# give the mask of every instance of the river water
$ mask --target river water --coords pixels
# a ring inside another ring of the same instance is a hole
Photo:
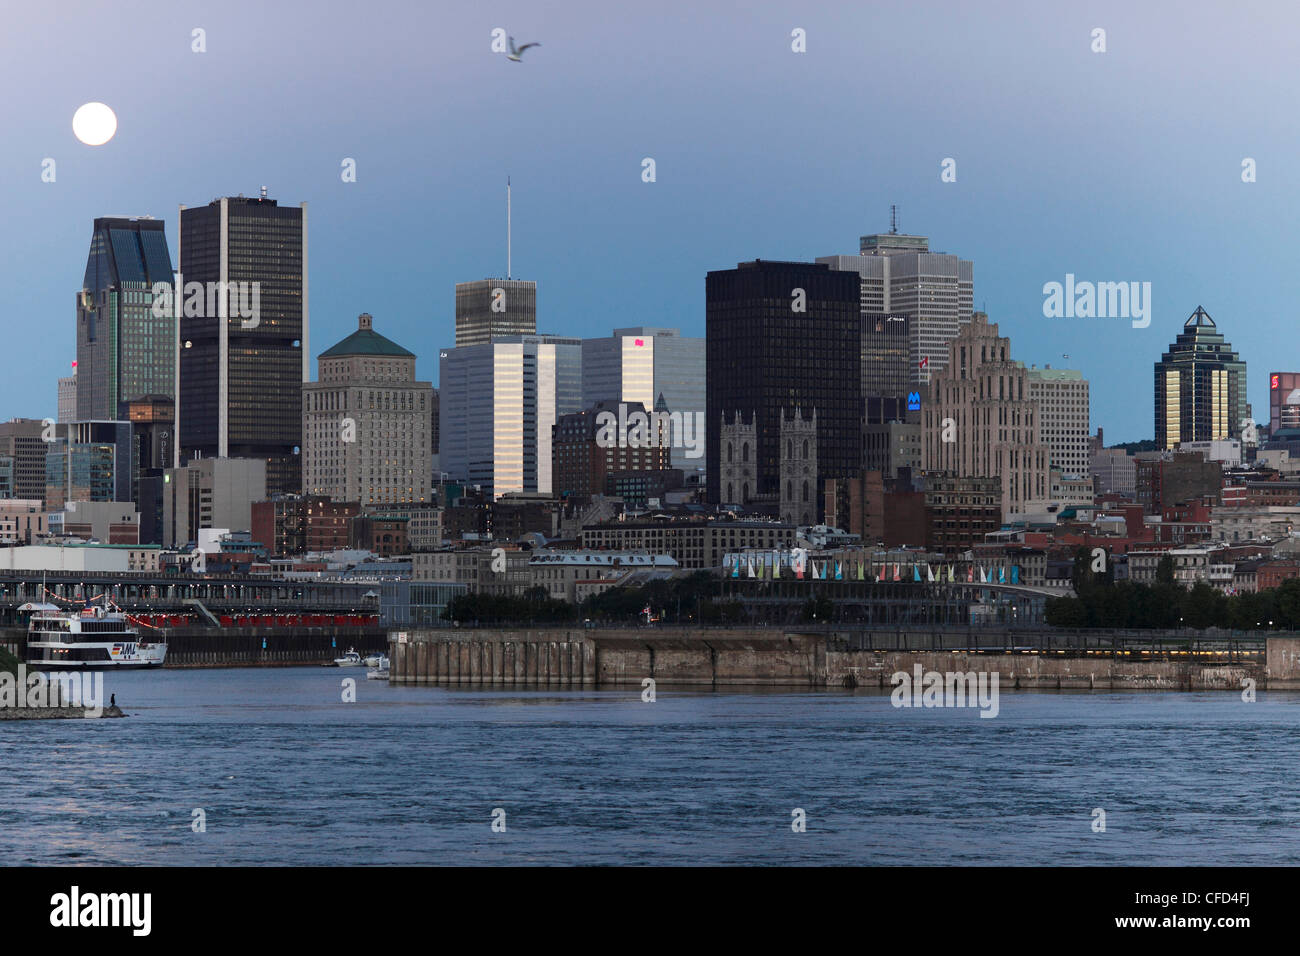
[[[1260,864],[1300,862],[1300,694],[1262,693],[1250,704],[1233,692],[1004,692],[994,720],[971,709],[900,709],[880,692],[713,692],[659,688],[655,702],[642,702],[641,691],[487,691],[401,686],[366,680],[360,669],[280,668],[111,673],[104,680],[129,720],[0,721],[0,858],[5,864],[1036,864]],[[341,700],[345,677],[356,678],[356,703]],[[794,810],[803,810],[806,832],[793,831]],[[203,811],[205,832],[193,831],[196,809]]]

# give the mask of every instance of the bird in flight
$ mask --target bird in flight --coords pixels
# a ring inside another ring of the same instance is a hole
[[[523,52],[530,47],[537,46],[541,44],[536,42],[527,43],[520,47],[516,48],[513,37],[509,37],[509,48],[508,59],[520,63]]]

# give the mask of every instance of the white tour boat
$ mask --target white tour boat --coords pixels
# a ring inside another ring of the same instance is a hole
[[[154,668],[163,666],[167,648],[166,642],[143,639],[124,613],[99,606],[69,611],[55,605],[32,602],[21,606],[17,610],[31,612],[28,628],[27,649],[27,664],[35,670],[62,669],[70,670]]]

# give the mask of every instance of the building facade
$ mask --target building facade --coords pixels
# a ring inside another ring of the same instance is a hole
[[[665,427],[649,418],[646,407],[637,401],[608,400],[597,402],[582,411],[560,416],[553,430],[552,453],[552,493],[558,497],[587,497],[606,493],[607,478],[615,473],[631,471],[663,471],[669,467],[669,451]],[[637,416],[646,416],[647,425],[644,430],[614,428],[612,435],[608,426],[610,420],[634,422]]]
[[[751,415],[755,430],[754,498],[779,508],[781,488],[781,418],[795,409],[816,410],[818,481],[813,499],[821,502],[825,477],[849,477],[860,472],[862,460],[861,327],[859,276],[820,264],[755,260],[729,270],[710,272],[706,278],[707,421],[713,423]],[[719,504],[725,496],[721,481],[721,442],[710,429],[707,435],[707,501]]]
[[[366,505],[430,503],[432,494],[432,447],[433,389],[431,383],[415,381],[415,355],[373,330],[373,316],[361,314],[357,331],[318,356],[318,381],[303,384],[303,493]]]
[[[1050,446],[1041,440],[1038,403],[1030,397],[1029,370],[1011,358],[1009,338],[998,335],[998,324],[988,322],[986,314],[977,312],[952,343],[946,367],[932,377],[922,411],[924,470],[962,478],[1000,478],[1003,519],[1044,507],[1050,496]]]
[[[292,208],[263,197],[225,197],[198,208],[181,207],[179,258],[184,288],[177,296],[176,376],[178,382],[176,412],[180,432],[176,465],[199,458],[259,458],[266,462],[267,488],[273,493],[294,493],[301,490],[302,384],[309,379],[308,236],[306,203]],[[200,283],[203,293],[190,295],[191,283]]]
[[[252,525],[252,503],[267,499],[267,462],[263,459],[230,459],[202,458],[180,468],[169,469],[164,476],[163,543],[167,548],[182,547],[198,540],[200,530],[223,529],[233,531],[249,531]]]
[[[581,339],[532,335],[495,337],[491,343],[442,350],[440,354],[440,468],[449,478],[479,485],[496,498],[508,492],[552,492],[552,431],[560,416],[581,410]]]
[[[46,481],[46,454],[50,444],[57,439],[56,423],[52,421],[47,424],[41,420],[16,418],[6,422],[0,422],[0,456],[13,458],[13,497],[20,499],[44,501]]]
[[[1027,376],[1028,394],[1038,405],[1039,440],[1050,448],[1052,466],[1058,467],[1064,477],[1084,479],[1091,493],[1090,418],[1090,385],[1079,371],[1047,368],[1031,368]]]
[[[948,345],[956,336],[961,325],[970,322],[973,314],[973,263],[953,255],[930,252],[928,237],[891,232],[860,237],[859,255],[818,257],[817,261],[838,270],[858,272],[861,281],[860,296],[861,310],[864,315],[901,315],[907,318],[909,380],[912,385],[922,385],[948,362]]]
[[[681,336],[679,330],[670,328],[634,327],[615,329],[610,337],[586,339],[582,341],[582,405],[588,408],[600,401],[639,402],[647,409],[662,407],[679,415],[682,429],[689,427],[689,435],[671,435],[670,466],[688,471],[704,466],[706,393],[705,384],[705,339]],[[691,448],[682,437],[690,438]]]
[[[535,335],[537,331],[536,281],[505,279],[486,279],[455,284],[455,347],[486,345],[497,336]]]
[[[1186,441],[1204,441],[1240,437],[1248,415],[1246,365],[1226,341],[1207,312],[1199,305],[1185,323],[1181,333],[1155,366],[1155,438],[1158,449],[1169,450]]]
[[[76,420],[115,420],[123,416],[124,403],[150,394],[173,396],[175,389],[175,314],[171,308],[154,308],[154,284],[165,286],[169,294],[175,279],[162,221],[145,218],[96,218],[85,273],[76,304],[77,325]]]

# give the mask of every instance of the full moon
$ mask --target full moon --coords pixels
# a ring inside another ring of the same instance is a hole
[[[113,110],[103,103],[92,102],[83,105],[73,114],[72,125],[75,136],[85,145],[98,146],[106,143],[116,134],[117,120]]]

